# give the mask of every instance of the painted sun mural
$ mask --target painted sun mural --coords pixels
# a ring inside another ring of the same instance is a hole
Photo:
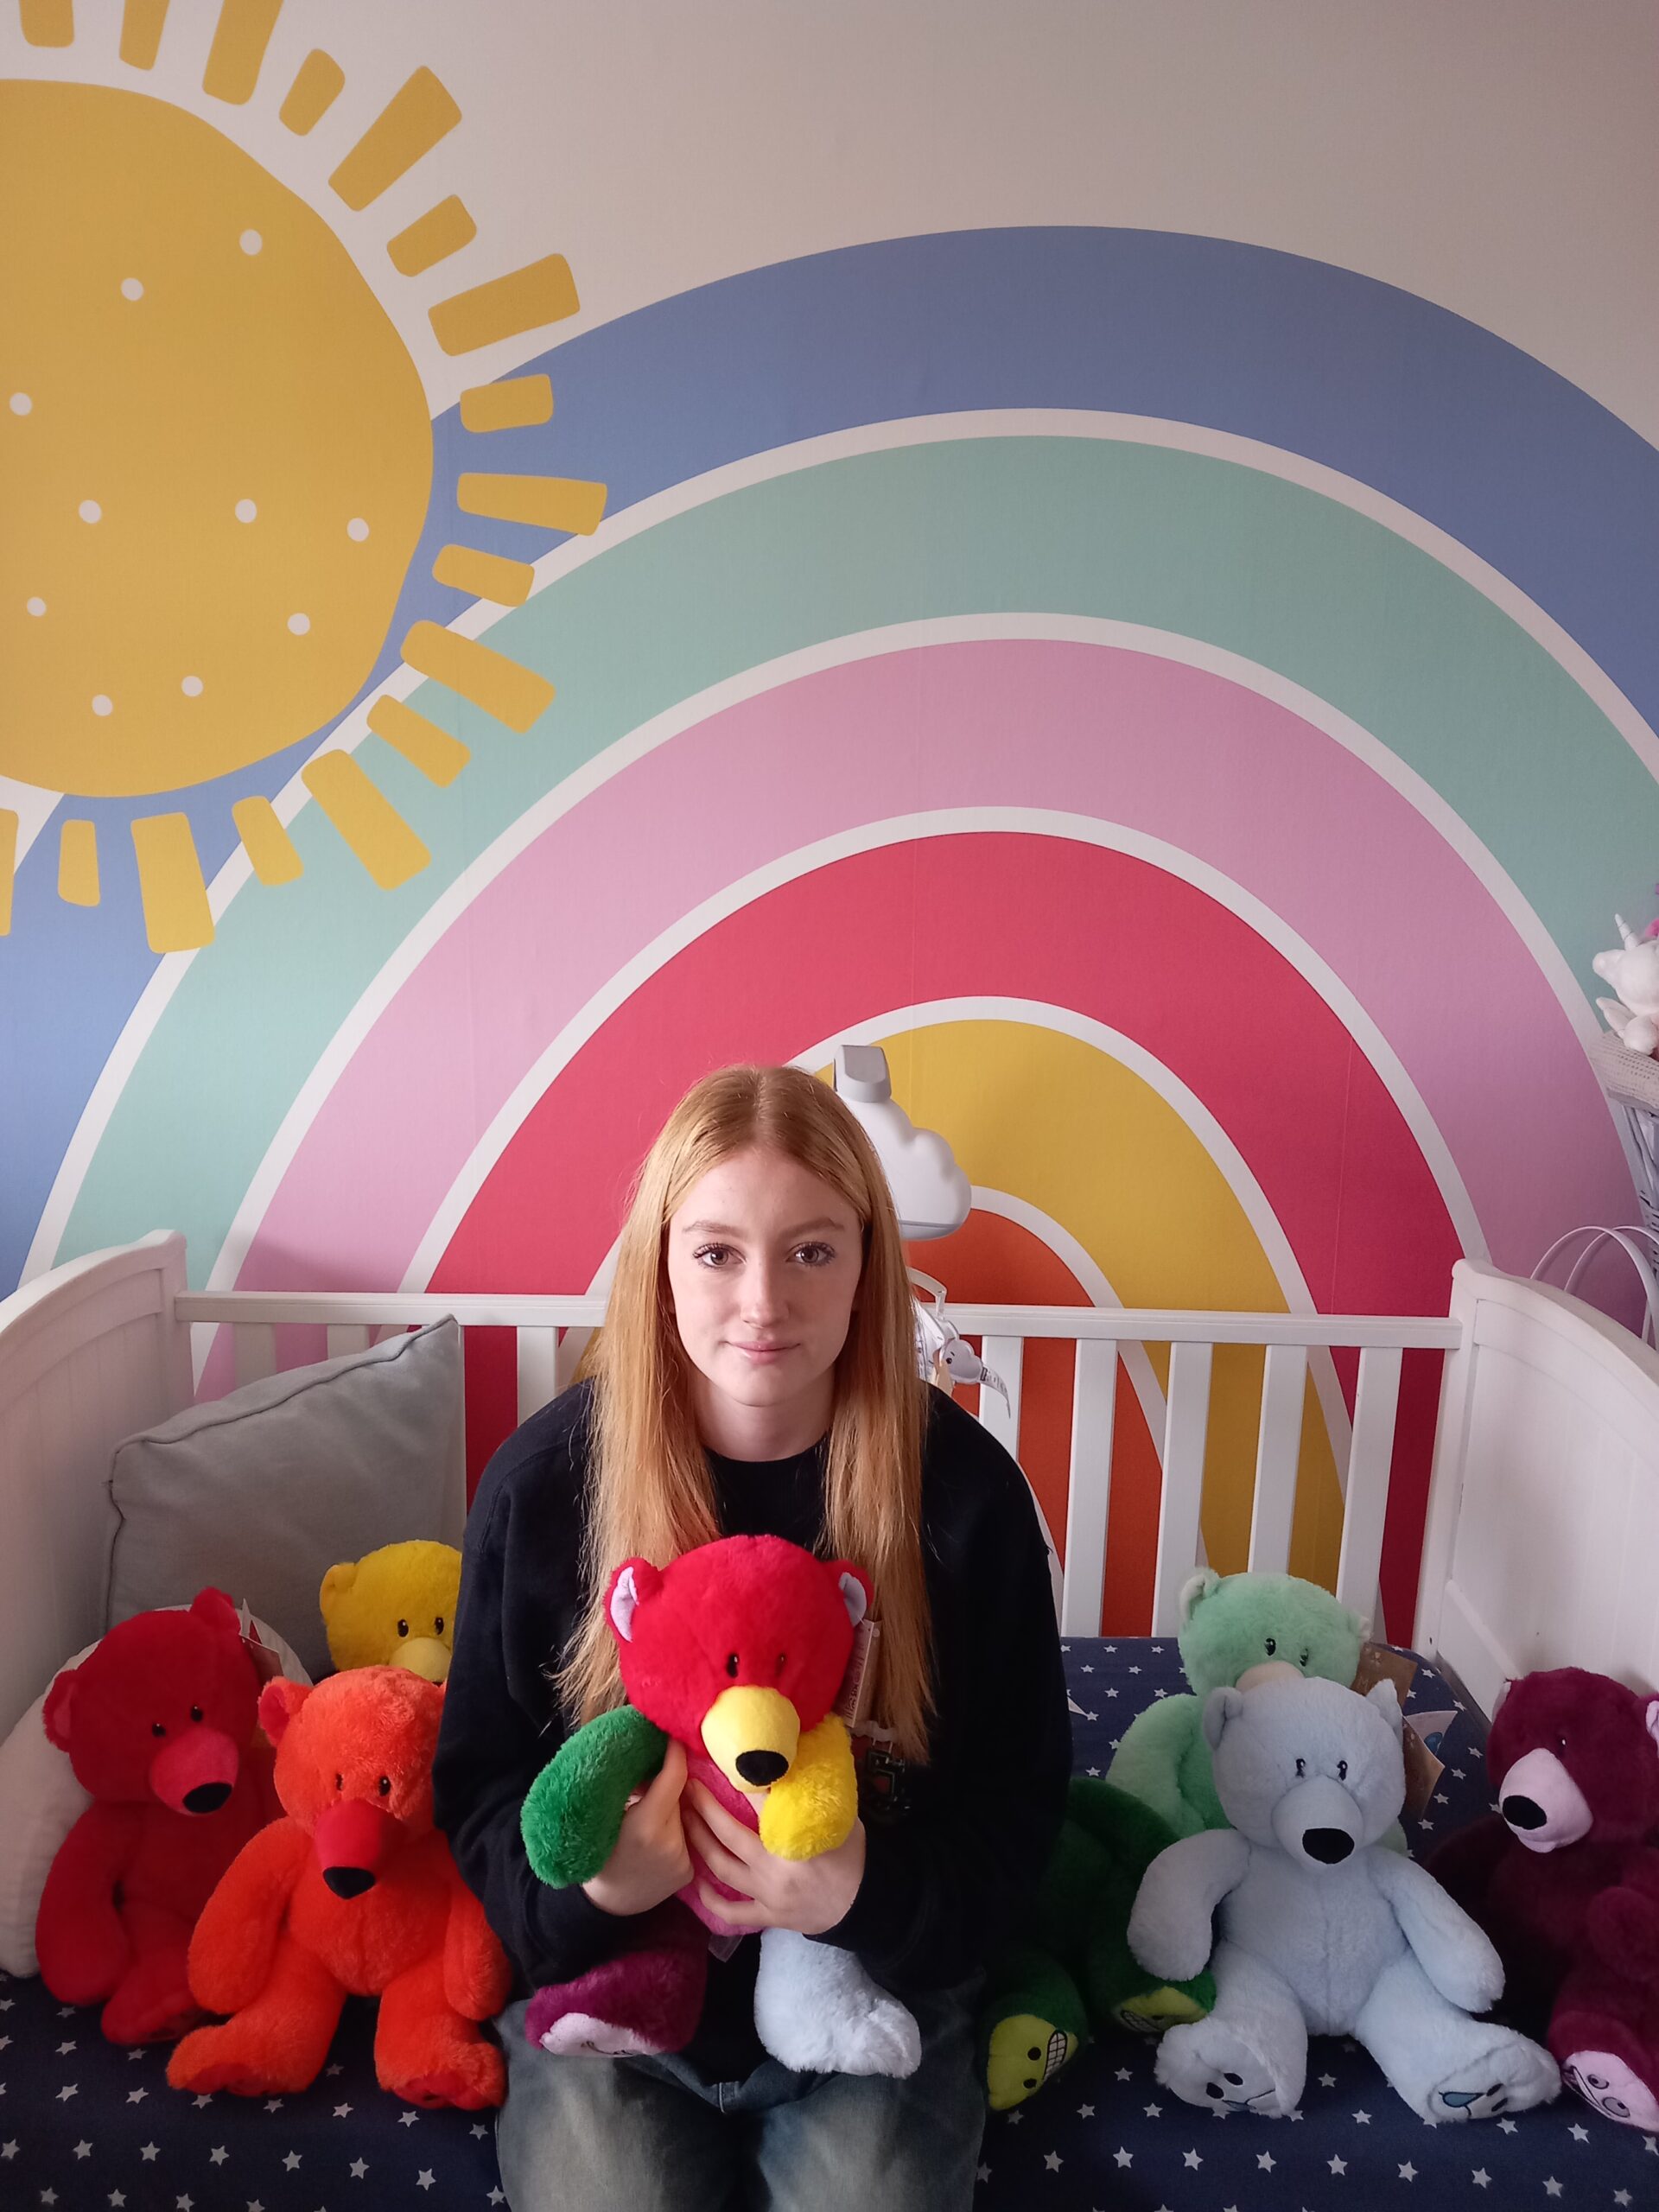
[[[528,731],[555,696],[547,676],[427,617],[397,628],[434,495],[431,408],[383,295],[473,243],[477,226],[452,192],[384,242],[387,267],[365,272],[325,218],[214,124],[145,91],[105,85],[11,79],[0,84],[0,144],[6,149],[7,213],[0,229],[0,387],[9,527],[0,537],[0,653],[8,674],[0,776],[63,798],[156,798],[129,818],[148,941],[157,954],[202,948],[216,928],[190,813],[159,801],[275,758],[330,728],[365,690],[391,640],[403,667],[455,693],[513,734]],[[327,176],[327,193],[351,211],[368,209],[457,131],[462,111],[438,76],[423,67],[406,78]],[[298,780],[378,887],[395,888],[428,864],[429,850],[378,783],[367,747],[333,745],[303,761]],[[579,301],[566,261],[552,253],[433,304],[429,321],[443,353],[461,356],[570,316]],[[522,472],[461,472],[453,489],[460,513],[591,534],[605,511],[604,486]],[[230,111],[255,101],[282,0],[224,0],[201,86]],[[469,760],[469,746],[389,691],[370,703],[366,728],[436,786],[451,783]],[[512,607],[530,594],[533,566],[472,543],[443,543],[430,560],[435,582],[472,600]],[[292,882],[304,866],[273,798],[254,791],[230,801],[240,846],[262,885]],[[463,396],[462,420],[480,434],[550,422],[554,393],[546,373],[482,385]],[[104,861],[97,822],[71,805],[60,809],[58,897],[73,907],[100,904]],[[345,72],[319,48],[276,94],[287,130],[308,136],[345,87]],[[135,74],[154,68],[166,29],[167,0],[126,0],[119,55]],[[22,31],[38,48],[73,45],[69,0],[23,0]],[[0,932],[10,929],[19,814],[0,807]]]

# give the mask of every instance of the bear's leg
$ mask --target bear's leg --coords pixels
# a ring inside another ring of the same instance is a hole
[[[1548,2042],[1568,2087],[1606,2117],[1649,2133],[1659,2132],[1659,2004],[1594,1969],[1571,1974],[1560,1993],[1550,2023]]]
[[[1307,2052],[1306,2026],[1298,1999],[1285,1980],[1264,1962],[1232,1944],[1223,1942],[1213,1954],[1211,1967],[1217,1992],[1214,2010],[1206,2019],[1171,2028],[1158,2046],[1156,2079],[1188,2102],[1203,2107],[1243,2109],[1274,2118],[1296,2110],[1305,2085]]]
[[[1087,2019],[1082,1994],[1062,1963],[1033,1944],[1008,1944],[993,1965],[980,2015],[979,2042],[982,2071],[992,2110],[1007,2110],[1023,2102],[1073,2057],[1086,2039]]]
[[[754,2020],[760,2040],[771,2055],[793,2071],[906,2077],[918,2069],[921,2055],[919,2031],[908,2008],[872,1980],[854,1954],[817,1943],[791,1930],[772,1928],[762,1933],[754,1997]]]
[[[1160,1985],[1139,1965],[1128,1947],[1128,1907],[1120,1912],[1110,1907],[1088,1942],[1084,1966],[1084,1984],[1090,2020],[1097,2024],[1109,2019],[1135,2033],[1155,2036],[1179,2024],[1195,2022],[1212,2010],[1215,1994],[1213,1980],[1207,1970],[1190,1982]],[[1133,1906],[1132,1891],[1127,1905]]]
[[[1435,2122],[1491,2117],[1548,2101],[1557,2094],[1560,2084],[1555,2063],[1545,2050],[1510,2028],[1478,2020],[1451,2004],[1433,1985],[1414,1956],[1408,1951],[1382,1968],[1352,2028],[1395,2089],[1423,2119]]]
[[[123,1905],[119,1915],[130,1947],[130,1961],[104,2008],[101,2028],[107,2039],[118,2045],[174,2040],[205,2016],[191,1993],[187,1970],[190,1924],[165,1909],[142,1900]]]
[[[375,2038],[376,2075],[383,2089],[415,2105],[474,2109],[499,2105],[505,2091],[505,2066],[499,2046],[486,2037],[479,2024],[467,2019],[450,2005],[445,1993],[442,1953],[441,1949],[393,1980],[381,1993]]]
[[[683,2049],[696,2030],[707,1984],[708,1933],[685,1907],[671,1900],[637,1922],[629,1948],[573,1980],[539,1988],[531,1999],[525,2015],[526,2034],[545,2050],[560,2054],[616,2056],[673,2052]]]
[[[206,2094],[222,2089],[249,2096],[299,2091],[310,2085],[322,2068],[343,2007],[345,1991],[327,1967],[285,1930],[279,1937],[270,1978],[258,1997],[222,2024],[197,2028],[177,2046],[168,2065],[168,2079],[174,2088]]]

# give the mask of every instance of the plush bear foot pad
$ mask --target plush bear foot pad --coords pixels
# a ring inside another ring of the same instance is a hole
[[[1292,2108],[1270,2067],[1241,2034],[1211,2018],[1190,2026],[1172,2028],[1160,2044],[1155,2069],[1158,2080],[1189,2103],[1225,2110],[1248,2110],[1262,2116],[1281,2117]]]
[[[1008,2110],[1024,2101],[1075,2055],[1077,2041],[1059,2028],[1032,2014],[1015,2015],[999,2022],[990,2035],[986,2071],[988,2103],[993,2110]]]
[[[1562,2078],[1568,2087],[1601,2114],[1618,2122],[1649,2132],[1659,2131],[1659,2097],[1618,2056],[1604,2050],[1581,2050],[1570,2054],[1562,2065]]]
[[[1517,2036],[1499,2044],[1437,2085],[1429,2095],[1429,2107],[1436,2120],[1454,2120],[1496,2118],[1549,2100],[1557,2094],[1560,2078],[1554,2061],[1539,2047]]]
[[[564,2013],[543,2029],[537,2038],[542,2049],[556,2055],[599,2056],[654,2055],[665,2048],[644,2033],[580,2011]]]

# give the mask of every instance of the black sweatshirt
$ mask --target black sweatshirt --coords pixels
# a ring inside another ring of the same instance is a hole
[[[1069,1713],[1044,1544],[1019,1467],[979,1422],[931,1389],[921,1490],[923,1534],[933,1640],[936,1706],[927,1764],[861,1775],[868,1863],[851,1910],[823,1940],[855,1951],[878,1980],[897,1992],[957,1983],[974,1970],[1040,1873],[1061,1821],[1071,1759]],[[582,1614],[581,1548],[588,1452],[588,1386],[578,1385],[531,1418],[498,1451],[485,1471],[467,1525],[461,1595],[434,1779],[435,1818],[514,1965],[520,1992],[578,1975],[619,1949],[627,1923],[596,1907],[580,1888],[556,1891],[537,1881],[528,1864],[518,1823],[524,1795],[569,1731],[550,1678]],[[721,1533],[772,1534],[817,1549],[823,1514],[824,1447],[777,1462],[739,1462],[709,1454]],[[756,1944],[744,1942],[725,1966],[714,1964],[702,2026],[689,2054],[709,2079],[738,2078],[761,2061],[750,2017]]]

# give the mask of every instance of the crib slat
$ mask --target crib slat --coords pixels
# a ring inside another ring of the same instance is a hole
[[[353,1355],[367,1350],[372,1340],[372,1332],[369,1325],[354,1324],[335,1324],[327,1328],[327,1353],[330,1359]]]
[[[275,1327],[260,1324],[237,1325],[232,1330],[235,1378],[238,1386],[264,1379],[276,1372]]]
[[[1175,1343],[1171,1349],[1152,1631],[1154,1636],[1173,1636],[1179,1625],[1178,1608],[1180,1587],[1197,1563],[1213,1347],[1211,1344]]]
[[[1116,1345],[1105,1342],[1079,1343],[1076,1357],[1061,1631],[1068,1636],[1091,1637],[1099,1635],[1103,1607],[1104,1555],[1109,1516],[1116,1398],[1119,1363]]]
[[[1375,1618],[1402,1357],[1400,1350],[1373,1348],[1361,1352],[1336,1590],[1338,1599],[1367,1620]]]
[[[575,1371],[585,1351],[596,1332],[589,1327],[565,1327],[558,1332],[555,1365],[555,1395],[571,1386],[575,1378]]]
[[[1305,1404],[1307,1354],[1306,1347],[1274,1345],[1266,1351],[1252,1519],[1248,1566],[1251,1571],[1282,1573],[1287,1571]]]
[[[1005,1406],[1000,1394],[981,1385],[979,1419],[1012,1455],[1017,1458],[1022,1384],[1024,1339],[1018,1338],[987,1338],[982,1339],[982,1356],[984,1363],[996,1372],[1007,1385],[1008,1404]]]
[[[520,1327],[516,1332],[518,1419],[524,1421],[557,1394],[557,1332],[553,1328]]]

